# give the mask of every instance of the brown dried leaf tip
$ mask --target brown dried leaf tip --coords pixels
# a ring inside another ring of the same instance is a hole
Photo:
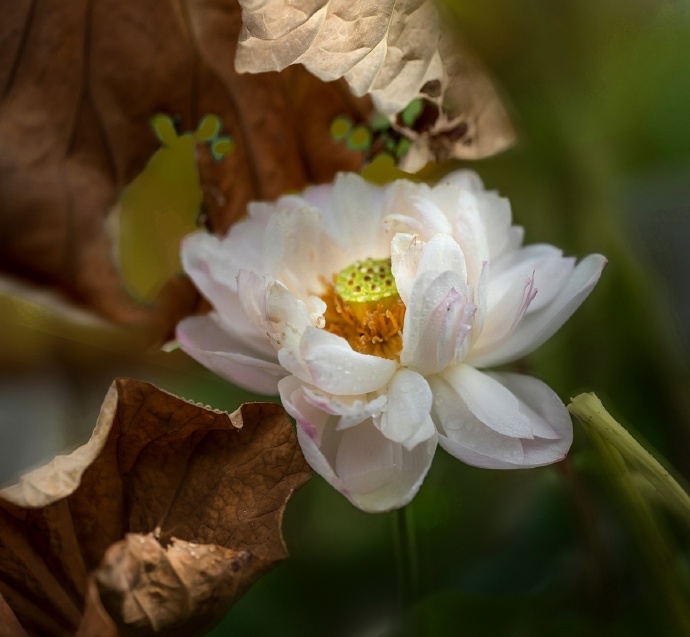
[[[291,424],[280,406],[268,403],[246,404],[230,415],[191,404],[143,382],[120,378],[111,385],[90,441],[68,456],[57,456],[51,463],[24,476],[20,483],[0,492],[0,637],[102,637],[158,635],[185,636],[203,633],[225,613],[256,579],[287,555],[280,529],[283,512],[291,493],[309,479],[311,473],[302,455]]]

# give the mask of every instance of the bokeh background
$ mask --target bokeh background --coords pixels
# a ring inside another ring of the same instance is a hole
[[[690,477],[690,8],[687,2],[648,0],[582,0],[578,2],[487,0],[481,3],[447,0],[467,39],[496,80],[513,117],[520,142],[501,156],[461,166],[477,170],[487,186],[510,198],[516,222],[526,227],[527,242],[550,242],[577,256],[599,251],[610,259],[600,284],[569,324],[519,367],[544,379],[565,401],[582,391],[595,391],[615,416],[658,450],[686,479]],[[283,528],[292,557],[252,587],[211,635],[306,637],[376,637],[385,635],[476,636],[684,635],[658,586],[659,571],[672,566],[651,561],[645,543],[610,474],[576,422],[575,444],[568,460],[560,466],[528,471],[487,471],[464,466],[440,450],[410,513],[415,522],[421,593],[400,629],[392,514],[363,515],[316,476],[290,501]],[[98,324],[69,322],[41,306],[40,299],[18,298],[6,287],[0,300],[0,419],[0,481],[11,484],[20,472],[86,440],[110,381],[120,374],[151,381],[178,395],[230,411],[252,397],[214,377],[178,352],[141,353],[125,335]],[[656,517],[676,567],[689,566],[690,530],[657,507]],[[679,578],[678,596],[689,594]]]

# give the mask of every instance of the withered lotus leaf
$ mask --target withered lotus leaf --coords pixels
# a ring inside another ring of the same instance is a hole
[[[424,114],[414,126],[393,116],[394,125],[414,140],[413,155],[403,164],[406,170],[416,171],[429,161],[457,158],[476,159],[498,153],[514,143],[515,134],[507,112],[488,74],[451,26],[453,22],[439,12],[439,8],[433,0],[368,0],[354,4],[348,0],[296,0],[287,4],[281,0],[241,0],[243,25],[239,38],[235,64],[239,71],[253,73],[282,69],[292,64],[301,64],[324,81],[343,77],[356,95],[370,95],[377,109],[390,116],[399,115],[414,99],[422,99],[426,105]]]
[[[258,577],[287,555],[280,529],[283,512],[291,493],[309,479],[310,471],[298,447],[292,426],[281,407],[270,403],[246,404],[230,415],[192,404],[138,380],[117,379],[108,392],[92,437],[83,447],[25,475],[19,483],[0,492],[0,596],[0,618],[16,616],[15,628],[10,618],[0,624],[0,637],[26,634],[30,637],[106,637],[163,634],[173,636],[200,634],[221,617]]]
[[[162,304],[144,305],[136,302],[124,288],[118,270],[105,220],[125,187],[133,181],[160,145],[148,123],[157,112],[176,117],[181,131],[194,130],[205,113],[219,115],[224,133],[234,138],[235,150],[216,165],[205,148],[199,150],[200,175],[204,199],[203,211],[212,229],[222,233],[245,210],[248,200],[271,199],[312,182],[330,181],[338,170],[357,170],[363,157],[330,140],[329,121],[344,112],[359,122],[370,112],[369,100],[355,100],[343,83],[323,83],[299,67],[285,74],[239,75],[233,69],[233,54],[241,25],[240,8],[236,0],[167,1],[153,2],[102,0],[97,3],[15,0],[4,4],[0,28],[0,217],[0,270],[60,289],[71,299],[120,324],[166,323],[167,330],[190,309],[187,291],[179,299],[180,285],[164,290]]]
[[[0,593],[0,637],[29,637],[22,627],[13,612],[4,599]]]

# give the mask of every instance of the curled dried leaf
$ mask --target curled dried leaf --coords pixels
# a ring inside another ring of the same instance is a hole
[[[378,110],[392,117],[393,125],[416,141],[404,168],[415,171],[427,161],[454,158],[475,159],[499,152],[514,143],[514,133],[507,114],[487,73],[456,35],[439,18],[439,12],[432,0],[370,0],[354,4],[348,0],[297,0],[288,4],[278,0],[257,3],[250,0],[241,0],[243,25],[238,44],[235,63],[238,71],[254,73],[282,69],[292,64],[301,64],[324,81],[343,77],[356,95],[370,95]],[[417,98],[425,103],[425,116],[421,122],[405,122],[398,116]]]
[[[0,592],[30,636],[49,637],[76,634],[80,637],[153,634],[164,629],[168,635],[193,635],[219,619],[231,604],[261,575],[287,555],[280,528],[284,508],[291,493],[308,479],[310,474],[284,410],[275,404],[246,404],[230,415],[191,404],[143,382],[119,378],[109,390],[91,440],[80,449],[26,475],[19,484],[0,492]]]

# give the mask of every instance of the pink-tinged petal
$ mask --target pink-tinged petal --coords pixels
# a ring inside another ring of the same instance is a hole
[[[393,246],[394,259],[392,266],[397,285],[400,278],[403,291],[401,297],[407,306],[403,332],[403,349],[401,355],[401,364],[411,367],[425,375],[436,372],[455,362],[463,353],[463,344],[471,328],[470,321],[475,309],[469,298],[471,293],[466,284],[465,258],[456,241],[450,235],[435,235],[420,251],[414,241],[408,243],[406,234],[394,237]],[[413,280],[409,279],[416,262],[416,270]]]
[[[322,392],[312,386],[304,385],[304,398],[311,405],[325,412],[340,417],[336,429],[343,429],[351,427],[371,417],[379,417],[386,407],[388,399],[386,394],[377,395],[373,394],[368,394],[357,396],[337,396]]]
[[[539,380],[526,376],[502,373],[490,375],[492,380],[501,385],[503,392],[510,392],[514,409],[529,423],[530,436],[519,438],[501,435],[485,426],[454,388],[442,376],[434,376],[430,381],[434,397],[433,415],[440,433],[439,444],[450,453],[468,464],[481,467],[499,469],[536,467],[558,462],[564,458],[572,442],[572,425],[567,410],[554,392]]]
[[[496,453],[495,446],[491,448],[487,455],[475,451],[475,447],[479,446],[475,440],[468,440],[466,436],[462,435],[458,432],[452,432],[452,436],[446,436],[439,434],[438,442],[439,446],[452,456],[468,465],[480,468],[491,469],[511,469],[522,468],[522,465],[515,459],[525,457],[522,455],[513,457],[509,456],[511,460],[502,460],[492,455]]]
[[[290,376],[280,382],[281,398],[286,409],[297,421],[297,434],[304,456],[312,468],[356,506],[367,512],[381,512],[401,507],[408,503],[416,494],[431,465],[437,442],[437,435],[433,432],[432,437],[409,451],[399,444],[386,439],[369,419],[353,427],[342,429],[337,428],[338,418],[314,407],[305,400],[305,392],[298,379]]]
[[[400,359],[402,365],[410,367],[424,375],[435,373],[460,360],[465,351],[464,345],[469,343],[467,337],[471,330],[471,320],[476,308],[468,298],[471,294],[460,275],[453,271],[448,270],[439,274],[433,271],[422,271],[420,258],[420,268],[413,285],[404,321],[403,336],[403,347]],[[433,244],[429,242],[427,249]]]
[[[428,383],[424,377],[414,371],[402,368],[397,371],[388,387],[387,394],[388,399],[386,409],[374,422],[387,439],[402,444],[409,450],[421,442],[428,439],[434,435],[434,426],[429,416],[432,404],[432,394]]]
[[[528,314],[542,310],[546,306],[550,305],[566,284],[575,269],[576,263],[576,259],[572,257],[565,257],[557,259],[550,259],[543,261],[535,266],[534,272],[535,286],[538,292],[534,300],[530,305],[528,309]]]
[[[504,468],[521,465],[524,459],[523,445],[520,439],[499,434],[482,422],[473,414],[454,388],[444,380],[441,375],[434,375],[428,379],[433,393],[432,417],[439,432],[439,444],[452,455],[468,464],[490,468]]]
[[[484,326],[488,309],[489,277],[489,267],[488,263],[484,262],[482,268],[477,284],[474,289],[474,293],[473,302],[476,308],[472,330],[473,341],[475,341],[482,331]]]
[[[219,285],[219,299],[215,306],[216,310],[213,319],[224,331],[233,342],[238,344],[263,358],[273,359],[275,355],[275,350],[268,338],[263,324],[254,320],[246,313],[238,293],[228,287]],[[215,285],[213,281],[209,278],[209,285]]]
[[[529,309],[531,313],[551,303],[557,294],[565,284],[575,268],[575,258],[562,256],[562,251],[550,245],[536,244],[515,251],[496,261],[491,263],[491,273],[489,307],[495,306],[514,284],[515,280],[533,276],[535,281],[535,287],[539,292]]]
[[[199,231],[184,238],[181,245],[181,259],[183,267],[203,296],[210,301],[221,314],[225,314],[227,310],[227,299],[236,292],[236,277],[239,270],[237,263],[228,256],[227,241],[206,232]]]
[[[178,324],[176,335],[183,351],[213,372],[239,386],[256,393],[273,395],[277,393],[278,381],[288,373],[275,360],[275,351],[272,358],[264,358],[261,353],[248,346],[247,341],[235,339],[220,326],[217,318],[212,315],[198,316],[187,318]]]
[[[337,451],[337,443],[339,435],[336,431],[337,417],[317,408],[305,400],[305,394],[301,381],[294,376],[287,376],[280,381],[278,385],[282,404],[288,413],[296,420],[298,439],[304,455],[310,466],[335,488],[342,492],[343,486],[334,471],[333,464],[328,458],[334,458]]]
[[[564,404],[553,390],[540,380],[529,376],[510,373],[494,373],[490,375],[519,398],[521,412],[531,419],[534,440],[523,440],[526,466],[530,467],[547,465],[562,460],[567,454],[573,439],[572,420]]]
[[[389,383],[397,368],[397,362],[388,359],[359,353],[354,351],[345,339],[320,329],[309,326],[301,336],[298,351],[289,351],[287,347],[279,352],[279,361],[292,373],[299,377],[302,381],[315,386],[321,391],[337,395],[359,395],[377,391]]]
[[[492,377],[465,364],[455,368],[450,369],[439,376],[454,390],[469,412],[479,421],[500,435],[515,438],[533,438],[532,426],[529,418],[520,411],[518,398]]]
[[[517,328],[509,338],[492,349],[477,354],[474,349],[470,353],[467,360],[476,366],[493,366],[517,359],[536,349],[558,330],[588,296],[598,281],[607,260],[602,256],[594,254],[587,257],[578,264],[566,283],[550,304],[538,311],[527,314]]]
[[[490,301],[480,332],[472,348],[468,361],[480,358],[487,352],[493,351],[510,338],[522,322],[538,292],[534,284],[534,277],[524,275],[514,281],[512,286],[498,302],[491,306]],[[489,298],[491,295],[491,283],[489,283]]]

